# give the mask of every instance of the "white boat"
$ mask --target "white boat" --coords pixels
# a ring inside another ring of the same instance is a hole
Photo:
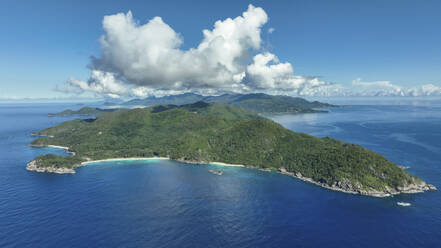
[[[402,206],[411,206],[411,203],[403,202],[397,202],[397,205]]]

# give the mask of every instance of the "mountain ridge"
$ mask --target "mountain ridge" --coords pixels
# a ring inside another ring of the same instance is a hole
[[[323,110],[317,110],[317,108],[327,108],[338,107],[338,106],[326,103],[323,103],[316,101],[311,102],[299,97],[295,97],[278,95],[270,95],[262,93],[240,94],[225,94],[217,96],[204,96],[193,93],[184,93],[184,94],[159,97],[150,97],[142,99],[134,99],[121,104],[125,106],[148,106],[170,104],[179,105],[188,104],[200,101],[221,103],[226,104],[230,104],[234,106],[239,107],[252,112],[264,114],[293,113],[308,113],[327,112]]]

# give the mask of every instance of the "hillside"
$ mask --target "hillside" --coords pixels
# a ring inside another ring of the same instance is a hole
[[[432,189],[432,186],[426,184],[418,178],[412,176],[384,157],[360,146],[343,142],[329,138],[317,138],[306,134],[293,132],[270,120],[229,105],[214,103],[200,102],[182,106],[170,105],[113,112],[99,116],[95,121],[73,120],[41,131],[35,134],[43,136],[32,141],[31,145],[36,146],[54,145],[68,147],[75,155],[71,157],[60,157],[53,155],[44,155],[36,158],[27,169],[50,171],[56,168],[64,168],[73,169],[83,161],[113,158],[134,157],[148,157],[159,156],[187,162],[208,163],[213,161],[250,166],[268,169],[276,169],[283,173],[300,178],[331,189],[376,196],[384,196],[403,192],[410,193]]]

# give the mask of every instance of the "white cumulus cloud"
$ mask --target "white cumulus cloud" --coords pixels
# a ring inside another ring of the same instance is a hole
[[[363,81],[359,78],[352,81],[352,85],[346,86],[339,84],[328,84],[317,87],[304,89],[298,93],[299,95],[308,96],[325,96],[330,97],[334,96],[371,97],[379,96],[412,97],[435,96],[441,96],[441,87],[431,84],[427,84],[415,87],[404,87],[394,84],[389,81],[373,81],[369,82]]]
[[[144,24],[135,20],[131,12],[105,16],[102,23],[104,33],[100,39],[101,53],[99,57],[93,57],[90,65],[91,73],[88,80],[68,79],[65,85],[55,88],[59,92],[74,93],[90,92],[100,95],[110,97],[132,96],[136,97],[157,96],[194,92],[207,95],[228,92],[244,93],[253,92],[263,92],[273,94],[312,96],[441,96],[441,87],[430,84],[412,88],[401,87],[388,81],[365,82],[358,78],[348,86],[327,82],[315,77],[295,75],[293,65],[288,62],[280,62],[276,55],[262,49],[261,30],[268,20],[266,12],[261,8],[251,5],[239,16],[216,21],[211,29],[202,30],[203,38],[197,46],[186,50],[182,49],[183,37],[159,17],[154,17]],[[266,32],[271,33],[276,29],[271,26]]]
[[[247,66],[245,83],[250,85],[253,88],[264,90],[266,89],[287,90],[295,91],[307,87],[316,87],[329,84],[328,83],[321,81],[316,78],[311,78],[294,75],[294,69],[290,63],[280,63],[278,59],[274,54],[268,53],[261,54],[254,55],[253,63]]]
[[[123,78],[129,84],[165,89],[178,90],[194,88],[229,88],[230,84],[238,79],[243,71],[243,62],[249,55],[250,50],[260,49],[261,41],[260,34],[262,25],[267,22],[267,16],[263,9],[250,5],[244,14],[233,19],[229,18],[225,20],[215,22],[213,30],[203,30],[204,38],[196,48],[185,50],[179,48],[182,43],[182,38],[168,25],[159,17],[155,17],[143,25],[139,25],[134,20],[131,13],[106,16],[103,21],[103,27],[106,34],[101,38],[102,52],[101,57],[93,60],[93,68],[99,70],[110,71]]]
[[[185,50],[180,48],[183,42],[181,35],[176,32],[159,17],[154,17],[145,24],[141,24],[134,19],[131,12],[105,16],[103,20],[104,35],[100,38],[101,52],[99,57],[93,58],[90,66],[92,71],[89,80],[83,81],[72,78],[67,81],[69,88],[75,87],[81,91],[86,91],[108,95],[131,95],[139,97],[156,94],[183,92],[191,91],[216,93],[221,92],[250,92],[256,90],[263,90],[276,91],[280,89],[288,89],[295,90],[299,87],[314,86],[317,82],[308,77],[294,76],[291,63],[280,63],[275,55],[261,52],[262,41],[261,37],[262,27],[268,20],[266,12],[261,8],[249,5],[247,10],[237,17],[216,21],[211,30],[202,30],[203,38],[198,46]]]
[[[353,80],[352,85],[355,89],[355,92],[358,92],[359,95],[374,96],[404,96],[403,89],[399,86],[395,85],[388,81],[362,82],[360,78],[355,79],[357,80]]]

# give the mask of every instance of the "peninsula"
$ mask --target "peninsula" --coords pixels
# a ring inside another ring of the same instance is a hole
[[[66,147],[74,155],[66,157],[49,154],[37,157],[28,164],[27,169],[42,172],[73,173],[75,168],[89,161],[117,158],[132,158],[163,157],[184,162],[207,164],[213,162],[241,165],[268,170],[274,170],[334,190],[350,193],[382,197],[402,193],[415,193],[435,189],[435,187],[410,174],[383,156],[357,145],[347,143],[330,138],[318,138],[307,134],[293,132],[270,120],[248,111],[227,104],[198,102],[181,106],[173,105],[161,105],[153,107],[111,112],[101,115],[94,119],[68,121],[54,127],[33,133],[37,138],[31,142],[31,146],[45,146],[52,145]]]

